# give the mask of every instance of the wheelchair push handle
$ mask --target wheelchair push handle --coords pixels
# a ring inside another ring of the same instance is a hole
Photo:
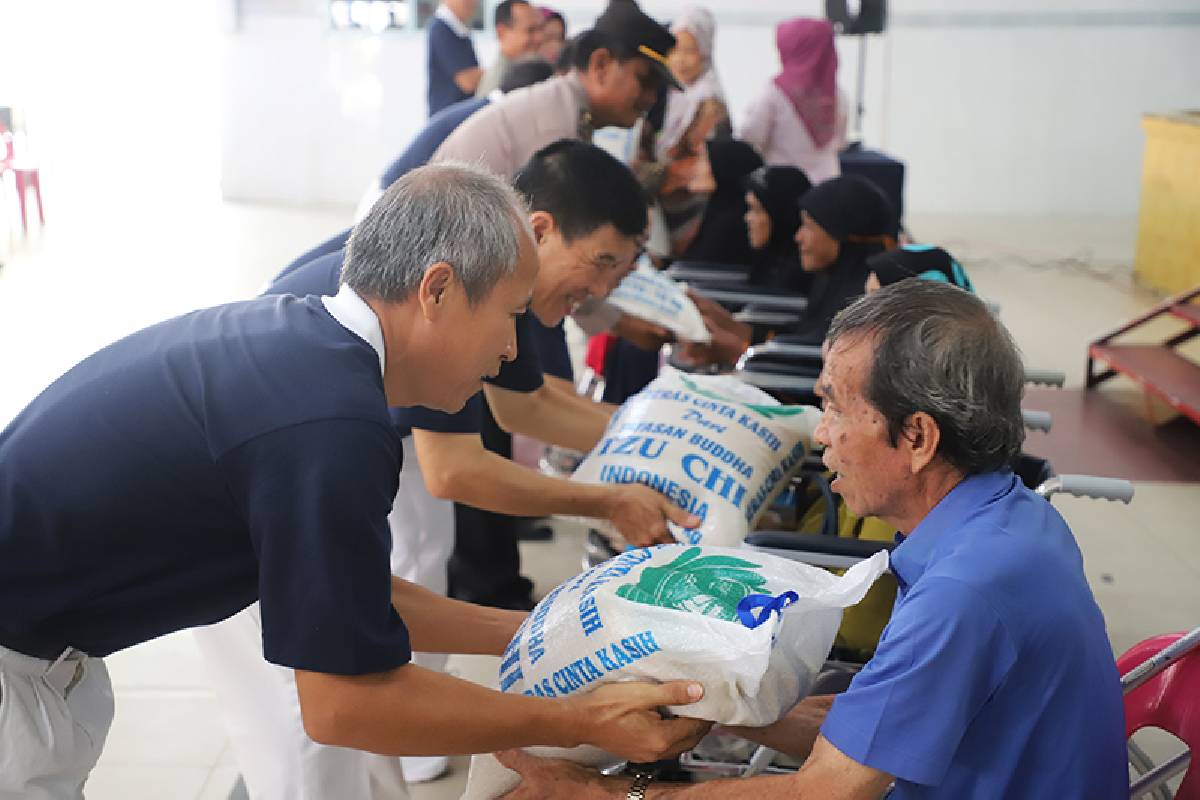
[[[1037,493],[1046,498],[1056,494],[1068,494],[1076,497],[1102,499],[1130,503],[1134,495],[1134,485],[1127,480],[1074,474],[1054,476],[1037,487]]]
[[[1052,418],[1050,413],[1038,410],[1022,409],[1022,415],[1024,424],[1027,429],[1049,433],[1052,426]]]
[[[1057,388],[1062,388],[1065,384],[1066,377],[1064,372],[1056,370],[1025,368],[1025,382],[1029,384],[1049,386]]]

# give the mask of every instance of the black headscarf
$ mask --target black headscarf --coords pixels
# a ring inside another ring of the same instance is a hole
[[[949,283],[974,293],[974,289],[964,269],[950,254],[940,247],[925,245],[906,245],[902,248],[873,255],[867,262],[869,271],[874,272],[881,286],[885,286],[913,277]]]
[[[794,332],[797,338],[808,343],[818,344],[823,341],[834,316],[864,292],[864,286],[870,270],[866,263],[868,258],[893,247],[899,228],[898,217],[890,201],[875,185],[860,177],[851,175],[833,178],[811,189],[801,200],[801,207],[822,229],[839,242],[839,254],[830,266],[816,274],[809,297],[809,306]]]
[[[750,281],[755,285],[767,288],[806,292],[810,287],[812,277],[801,269],[795,235],[800,225],[800,200],[812,186],[803,171],[791,166],[763,166],[751,173],[744,181],[744,188],[757,198],[770,218],[771,224],[770,238],[765,246],[756,252]]]
[[[716,188],[708,200],[699,230],[683,255],[682,259],[725,264],[747,265],[751,263],[752,255],[744,220],[746,209],[743,184],[745,176],[762,166],[763,161],[754,148],[742,141],[731,140],[711,140],[706,143]]]

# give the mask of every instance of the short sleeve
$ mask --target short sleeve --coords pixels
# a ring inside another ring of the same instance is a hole
[[[503,364],[498,376],[487,381],[500,388],[526,393],[536,391],[544,384],[542,362],[536,334],[533,327],[536,322],[530,310],[518,317],[516,324],[517,356],[514,360]]]
[[[254,438],[221,457],[236,501],[244,508],[259,565],[259,595],[262,619],[264,654],[269,662],[298,669],[334,674],[353,675],[382,672],[407,663],[411,657],[407,630],[391,604],[390,533],[387,518],[395,496],[402,456],[399,439],[389,426],[368,420],[332,419],[295,425]]]
[[[912,783],[935,786],[942,781],[971,721],[1002,682],[1015,661],[1015,650],[995,611],[975,589],[957,580],[932,576],[919,581],[897,607],[881,639],[875,655],[834,703],[820,731],[838,750],[860,763]]]
[[[414,429],[443,433],[480,433],[482,424],[482,404],[481,393],[476,393],[466,403],[460,411],[452,414],[420,406],[397,408],[391,409],[391,416],[398,430],[402,431],[402,435],[406,435]]]

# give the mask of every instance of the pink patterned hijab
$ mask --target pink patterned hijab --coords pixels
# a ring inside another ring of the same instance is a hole
[[[810,18],[796,18],[778,24],[776,31],[777,45],[783,68],[773,81],[789,99],[818,148],[826,145],[834,135],[836,116],[836,76],[838,61],[834,41],[833,27],[828,21]]]

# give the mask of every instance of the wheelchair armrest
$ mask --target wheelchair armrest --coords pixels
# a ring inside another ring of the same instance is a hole
[[[753,306],[747,306],[733,315],[736,320],[747,324],[778,327],[796,325],[801,319],[800,315],[788,312],[768,310]]]
[[[673,279],[691,284],[701,284],[717,282],[723,283],[744,284],[748,282],[750,277],[747,269],[722,265],[703,266],[694,264],[681,264],[677,263],[666,269],[664,274]]]
[[[1050,413],[1045,411],[1026,409],[1022,409],[1022,414],[1024,425],[1029,430],[1039,431],[1049,433],[1052,426],[1052,418]]]
[[[802,312],[807,308],[808,302],[806,298],[796,295],[766,293],[760,290],[750,290],[745,287],[706,285],[702,284],[694,287],[698,294],[728,307],[744,307],[748,305],[760,306],[764,309],[795,312]]]
[[[1055,494],[1061,493],[1083,498],[1105,499],[1122,502],[1126,504],[1130,503],[1134,495],[1134,485],[1127,480],[1074,474],[1051,476],[1034,490],[1040,495],[1047,498]]]
[[[763,344],[763,352],[785,357],[809,360],[819,363],[823,361],[823,355],[821,346],[817,345],[800,344],[783,341],[779,337]]]
[[[756,367],[761,371],[777,370],[782,371],[792,367],[803,367],[818,374],[823,366],[823,358],[820,347],[782,343],[778,342],[779,336],[772,340],[751,346],[739,359],[736,368],[740,370]]]
[[[815,390],[817,381],[816,377],[809,377],[776,372],[761,372],[754,370],[738,371],[737,376],[742,382],[770,392],[781,392],[798,396],[807,403],[800,404],[812,404],[816,402]]]
[[[1024,379],[1026,383],[1034,385],[1044,385],[1062,389],[1066,379],[1065,372],[1054,370],[1025,368]]]

